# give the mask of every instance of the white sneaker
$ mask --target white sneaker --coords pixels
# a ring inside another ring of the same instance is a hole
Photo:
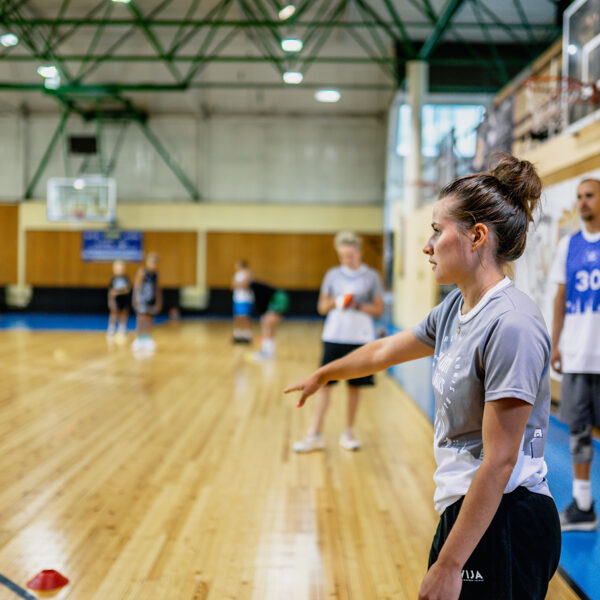
[[[142,340],[142,344],[143,349],[144,349],[151,352],[155,351],[156,347],[156,344],[152,338],[149,337]]]
[[[325,444],[323,439],[320,434],[308,434],[304,439],[297,442],[293,444],[293,448],[294,452],[301,453],[306,453],[318,450],[319,451],[325,449]]]
[[[343,431],[340,436],[339,444],[343,448],[350,451],[358,451],[361,447],[361,443],[354,438],[349,436],[347,431]]]

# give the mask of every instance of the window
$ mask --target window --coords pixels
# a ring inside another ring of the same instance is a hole
[[[422,106],[422,152],[424,157],[435,157],[438,153],[438,145],[442,137],[454,127],[456,142],[456,153],[462,157],[471,157],[475,155],[476,141],[476,128],[482,120],[485,110],[483,105],[449,105],[427,104]],[[404,103],[399,109],[398,130],[396,153],[401,156],[405,156],[409,153],[410,145],[410,107]]]

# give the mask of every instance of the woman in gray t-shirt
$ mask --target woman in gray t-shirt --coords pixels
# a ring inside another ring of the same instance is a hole
[[[540,196],[542,184],[532,164],[503,153],[493,171],[460,178],[444,187],[433,207],[433,233],[422,251],[428,255],[437,284],[457,284],[457,288],[416,327],[368,344],[345,357],[322,367],[310,376],[284,391],[302,391],[298,406],[330,380],[364,376],[402,362],[433,355],[433,384],[436,400],[434,451],[437,464],[435,502],[441,517],[429,556],[429,570],[421,585],[420,600],[526,600],[542,600],[560,557],[560,529],[557,510],[547,488],[544,450],[550,408],[549,367],[551,344],[544,322],[536,305],[504,276],[504,266],[524,252],[528,226]]]

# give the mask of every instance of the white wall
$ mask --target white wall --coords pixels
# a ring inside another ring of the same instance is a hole
[[[318,118],[286,117],[225,117],[161,116],[150,120],[148,124],[202,195],[208,202],[254,202],[376,204],[383,202],[385,147],[385,123],[373,117]],[[146,139],[138,126],[132,122],[128,127],[115,172],[119,201],[169,201],[190,199],[187,192]],[[31,179],[58,123],[58,115],[34,115],[29,118],[29,125],[25,127],[20,117],[1,115],[0,120],[0,199],[12,201],[22,198],[24,173]],[[52,176],[76,175],[81,159],[65,158],[64,143],[56,146],[49,163],[33,194],[37,198],[45,198],[46,180]],[[111,155],[119,131],[116,125],[104,125],[102,138],[105,154]],[[70,116],[66,130],[69,134],[95,132],[95,124],[86,124],[76,116]],[[25,147],[29,148],[27,160],[22,157]]]

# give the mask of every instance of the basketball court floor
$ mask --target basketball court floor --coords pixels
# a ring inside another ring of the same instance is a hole
[[[136,358],[128,346],[108,345],[98,320],[79,318],[80,331],[53,330],[54,317],[38,317],[35,329],[3,316],[0,347],[3,370],[0,409],[0,443],[5,467],[0,474],[0,562],[3,576],[21,587],[41,569],[57,569],[71,581],[56,597],[65,600],[321,599],[415,599],[425,571],[428,549],[437,520],[433,504],[432,424],[389,374],[379,374],[376,387],[364,393],[358,431],[365,447],[351,454],[336,444],[344,416],[343,387],[336,389],[325,433],[327,451],[297,456],[290,447],[307,429],[312,407],[299,408],[280,390],[309,371],[318,361],[320,322],[289,321],[280,329],[278,358],[273,361],[254,362],[245,348],[231,346],[229,322],[200,320],[161,324],[156,331],[157,353]],[[548,598],[558,600],[578,598],[560,576],[554,578]],[[0,584],[0,599],[19,597]]]

